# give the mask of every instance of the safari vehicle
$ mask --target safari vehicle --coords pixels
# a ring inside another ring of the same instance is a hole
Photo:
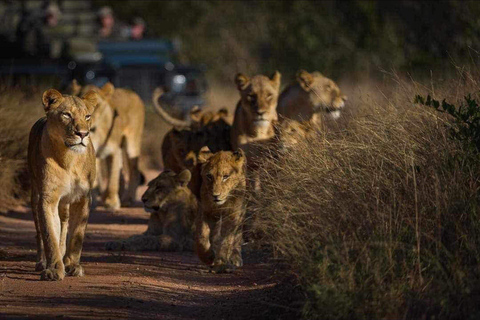
[[[173,46],[169,40],[144,40],[140,41],[104,41],[97,44],[98,53],[85,55],[69,62],[70,71],[67,77],[67,82],[75,79],[82,84],[93,84],[101,86],[108,81],[112,82],[115,86],[129,88],[135,91],[145,102],[150,102],[152,93],[155,88],[160,86],[166,92],[162,98],[172,111],[178,115],[187,115],[189,110],[196,105],[201,107],[205,103],[204,96],[207,86],[204,74],[204,68],[192,66],[175,65],[172,61]]]
[[[189,109],[196,105],[201,106],[205,103],[203,96],[207,88],[204,76],[204,68],[190,65],[179,65],[175,63],[176,50],[173,42],[168,39],[122,40],[99,40],[96,34],[96,12],[91,1],[85,0],[78,1],[68,0],[58,1],[63,17],[56,26],[44,32],[48,37],[42,38],[43,42],[36,41],[32,43],[42,44],[41,48],[47,48],[48,55],[38,51],[25,53],[16,31],[19,25],[18,21],[37,21],[43,1],[24,0],[24,1],[0,2],[0,45],[3,49],[0,53],[0,79],[15,83],[26,83],[35,85],[46,82],[51,86],[66,87],[74,78],[82,84],[95,84],[100,86],[110,80],[115,86],[129,88],[138,93],[145,102],[149,103],[154,89],[160,85],[166,93],[162,97],[162,103],[177,115],[188,114]],[[37,23],[33,25],[43,30]]]
[[[164,105],[166,104],[171,112],[180,117],[188,115],[190,109],[194,106],[202,106],[205,102],[204,95],[207,89],[207,85],[204,75],[204,68],[185,65],[174,65],[172,56],[173,48],[168,40],[155,40],[129,41],[109,41],[97,42],[96,51],[72,55],[71,59],[60,59],[56,60],[42,59],[16,59],[0,60],[0,75],[13,79],[27,76],[31,79],[51,78],[65,88],[74,78],[82,84],[93,84],[101,86],[110,80],[116,87],[123,87],[133,89],[146,103],[150,102],[152,93],[155,88],[161,86],[166,92],[162,98]]]

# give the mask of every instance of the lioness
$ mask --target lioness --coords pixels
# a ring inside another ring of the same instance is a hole
[[[135,235],[124,240],[110,242],[106,243],[106,250],[112,250],[151,251],[193,251],[193,245],[194,221],[198,207],[196,198],[189,189],[187,185],[191,178],[191,174],[187,169],[178,174],[168,170],[163,172],[148,184],[148,188],[142,196],[142,201],[144,202],[145,210],[151,213],[146,232],[140,235]]]
[[[246,153],[248,159],[248,144],[251,143],[271,139],[274,135],[273,122],[278,119],[276,110],[281,78],[281,75],[277,70],[274,75],[270,78],[263,75],[257,75],[251,78],[251,79],[242,74],[237,74],[235,81],[241,97],[237,105],[235,112],[234,120],[231,131],[231,139],[232,149],[242,148]]]
[[[90,139],[91,119],[100,98],[95,92],[89,92],[82,98],[66,95],[64,96],[55,89],[51,89],[44,92],[42,99],[46,116],[35,123],[30,132],[28,151],[28,165],[32,183],[31,204],[36,229],[37,251],[37,259],[36,270],[41,272],[41,280],[62,280],[66,274],[73,276],[83,276],[84,272],[83,268],[80,264],[80,259],[91,199],[91,189],[96,176],[95,159],[95,151]]]
[[[277,110],[279,115],[287,118],[299,121],[310,121],[314,124],[321,125],[321,117],[323,113],[329,114],[333,119],[337,119],[340,115],[340,111],[344,107],[347,96],[343,95],[339,87],[335,82],[318,72],[309,73],[304,70],[300,70],[297,74],[297,83],[290,85],[283,90],[278,101],[278,105]]]
[[[257,171],[261,157],[259,150],[263,149],[266,143],[269,143],[275,135],[274,124],[278,118],[276,110],[281,79],[281,75],[277,70],[271,78],[262,75],[257,75],[251,78],[239,73],[235,78],[235,82],[240,93],[240,99],[236,107],[234,120],[231,131],[231,142],[233,151],[240,147],[244,151],[247,158],[249,181],[252,181],[252,188],[256,190],[260,189],[260,183]]]
[[[228,151],[221,151],[214,154],[207,147],[203,147],[199,156],[199,160],[202,164],[201,172],[202,176],[201,199],[198,213],[196,217],[196,250],[200,260],[212,268],[213,272],[230,272],[243,265],[241,253],[242,237],[242,229],[245,216],[246,206],[245,196],[246,188],[246,179],[245,175],[246,159],[244,152],[240,149],[234,152]]]
[[[231,150],[230,139],[230,126],[227,121],[228,113],[224,108],[216,112],[203,112],[197,108],[192,109],[190,123],[185,121],[173,118],[161,107],[159,101],[163,92],[161,89],[156,89],[153,94],[152,101],[157,112],[166,122],[174,126],[165,136],[161,146],[164,168],[172,170],[178,173],[185,169],[191,170],[192,178],[189,186],[193,193],[199,198],[201,181],[200,172],[200,166],[197,160],[198,154],[201,148],[206,145],[213,151],[227,150]]]
[[[77,95],[88,90],[94,90],[99,93],[102,99],[102,103],[92,116],[92,139],[97,155],[97,172],[99,173],[100,160],[109,159],[109,172],[107,185],[103,199],[105,207],[116,210],[123,204],[127,206],[132,204],[135,199],[136,190],[141,180],[141,174],[138,167],[138,162],[140,154],[141,142],[144,127],[145,109],[143,102],[137,94],[132,91],[121,88],[115,88],[112,83],[107,83],[101,88],[89,85],[82,88],[74,79],[70,87],[71,93]],[[119,190],[120,177],[122,166],[122,149],[126,152],[129,177],[127,190],[120,201]]]

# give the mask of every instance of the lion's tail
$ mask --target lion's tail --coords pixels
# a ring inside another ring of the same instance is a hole
[[[190,125],[189,122],[178,119],[175,118],[169,115],[161,106],[159,100],[164,93],[163,89],[159,87],[157,87],[154,91],[152,95],[152,100],[155,110],[163,120],[175,127],[187,127]]]

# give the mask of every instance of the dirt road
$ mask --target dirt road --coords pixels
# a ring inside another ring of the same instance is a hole
[[[292,309],[285,306],[284,297],[280,299],[277,295],[285,296],[285,288],[278,285],[272,265],[260,262],[246,254],[244,267],[233,274],[212,274],[200,264],[194,253],[128,252],[121,254],[104,251],[104,242],[144,232],[149,215],[139,208],[125,208],[115,214],[99,209],[91,213],[83,251],[82,260],[86,275],[81,278],[67,277],[61,282],[39,282],[39,273],[34,271],[35,259],[35,231],[31,213],[28,208],[23,207],[6,214],[0,214],[0,319],[16,318],[113,319],[290,319],[297,317]]]

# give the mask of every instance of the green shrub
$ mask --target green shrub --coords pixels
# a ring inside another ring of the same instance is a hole
[[[444,98],[441,103],[439,101],[434,99],[429,95],[425,98],[419,95],[415,96],[415,102],[427,106],[432,107],[437,111],[446,113],[453,117],[455,123],[451,126],[451,130],[453,138],[458,140],[465,141],[467,145],[474,147],[476,151],[480,151],[480,107],[474,98],[473,100],[470,94],[464,97],[465,103],[461,103],[458,108],[452,104],[447,103]]]

